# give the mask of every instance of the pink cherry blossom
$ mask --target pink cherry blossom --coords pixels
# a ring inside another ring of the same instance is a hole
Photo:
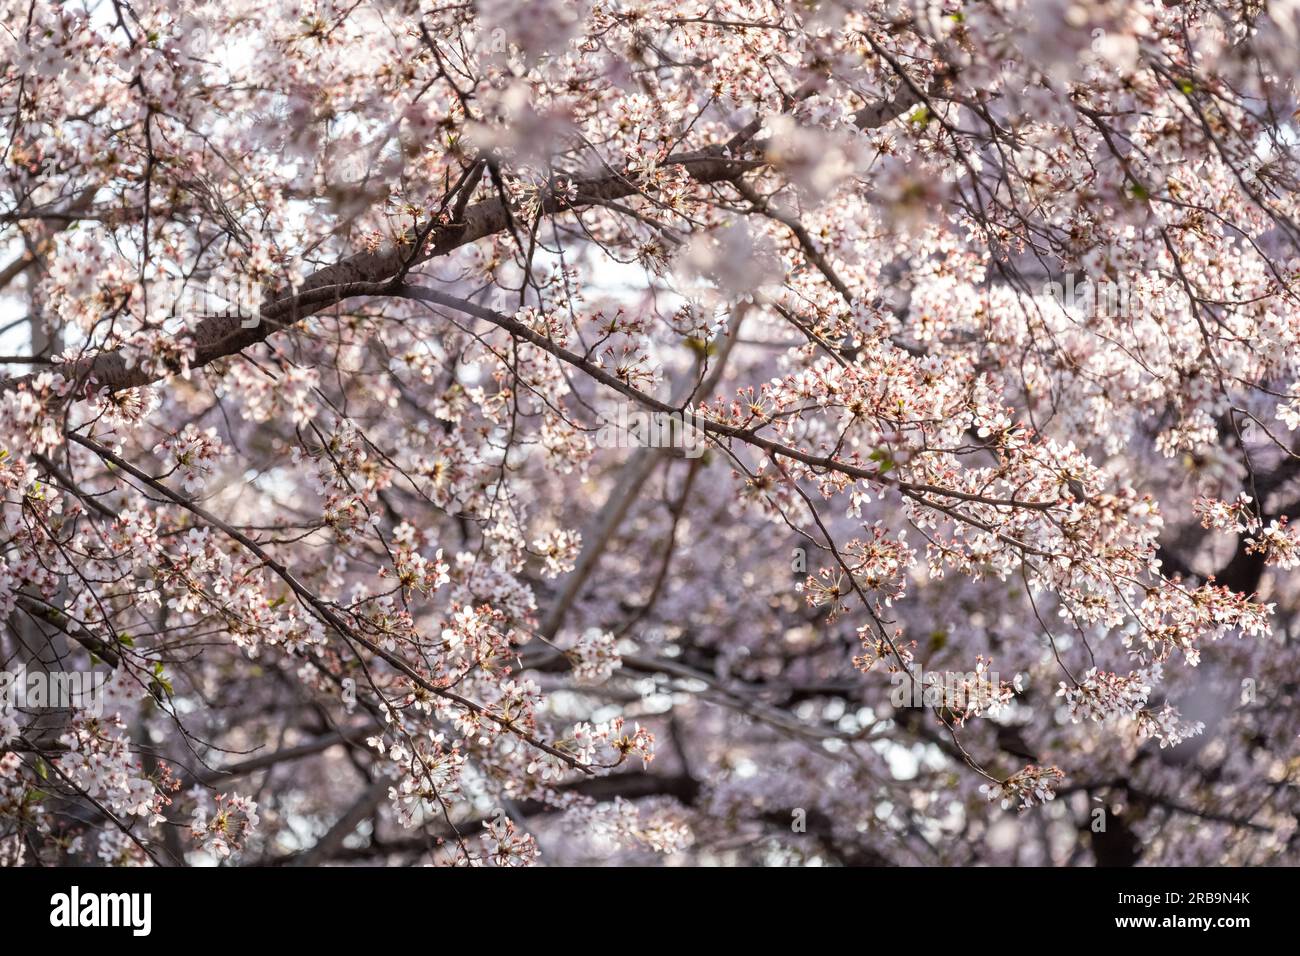
[[[0,706],[0,864],[489,864],[1296,864],[1300,567],[1300,181],[1297,5],[1098,0],[777,3],[772,0],[481,0],[476,3],[0,0],[0,650],[5,674],[99,673],[108,688],[95,705]],[[1095,807],[1116,807],[1103,834],[1089,828]]]

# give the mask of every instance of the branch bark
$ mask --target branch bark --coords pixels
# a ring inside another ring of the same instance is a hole
[[[262,342],[275,332],[294,326],[310,316],[353,297],[386,293],[415,266],[507,229],[512,214],[499,197],[470,204],[459,218],[429,230],[422,249],[392,244],[380,250],[357,253],[311,274],[297,290],[264,299],[256,325],[237,315],[207,316],[199,321],[190,335],[189,369],[200,368]],[[726,143],[669,156],[662,165],[680,166],[700,185],[735,180],[746,171],[765,165],[761,154],[766,143],[751,141],[761,125],[757,119]],[[146,385],[165,377],[128,361],[128,352],[120,347],[59,366],[54,370],[76,383],[79,396],[106,390],[113,392]],[[577,198],[571,202],[551,192],[542,201],[541,210],[550,214],[611,202],[643,192],[642,187],[626,174],[614,173],[576,181]],[[902,93],[887,101],[859,110],[855,117],[860,129],[877,128],[894,119],[915,101]],[[28,387],[40,372],[0,380],[0,393]]]

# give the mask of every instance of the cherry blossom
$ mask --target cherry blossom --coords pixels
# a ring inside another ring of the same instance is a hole
[[[483,0],[457,4],[138,0],[0,0],[0,602],[5,670],[106,675],[103,706],[0,707],[0,864],[789,864],[1295,864],[1300,474],[1300,143],[1296,4],[1078,0],[782,3],[775,0]],[[1093,806],[1118,807],[1103,834],[1088,828]]]

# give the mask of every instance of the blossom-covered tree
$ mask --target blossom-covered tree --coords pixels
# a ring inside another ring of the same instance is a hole
[[[1185,0],[355,0],[0,0],[0,306],[6,375],[0,383],[1,598],[4,668],[23,679],[95,671],[108,682],[92,699],[0,705],[0,859],[10,864],[680,862],[962,864],[1298,863],[1297,629],[1300,489],[1300,3]]]

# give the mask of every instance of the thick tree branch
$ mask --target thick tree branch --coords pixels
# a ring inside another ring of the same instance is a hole
[[[361,252],[314,272],[293,293],[269,296],[263,303],[256,323],[237,315],[207,316],[199,321],[190,335],[189,368],[200,368],[266,340],[273,333],[293,326],[312,315],[356,296],[383,294],[388,284],[400,280],[414,265],[446,255],[459,248],[508,229],[512,213],[499,197],[470,204],[459,218],[429,230],[422,250],[414,251],[409,245],[390,245],[380,250]],[[727,143],[670,156],[660,165],[681,167],[698,183],[707,184],[731,180],[762,164],[762,142],[749,142],[759,128],[757,119]],[[57,367],[56,371],[78,384],[78,394],[121,390],[150,384],[163,376],[130,361],[128,351],[118,348]],[[576,181],[577,199],[570,201],[550,190],[541,200],[541,212],[551,214],[606,203],[642,193],[643,187],[627,174],[617,173]],[[861,128],[876,128],[892,120],[912,103],[907,96],[897,96],[885,103],[862,110],[856,115]],[[33,374],[0,380],[0,392],[23,388],[37,376]]]

